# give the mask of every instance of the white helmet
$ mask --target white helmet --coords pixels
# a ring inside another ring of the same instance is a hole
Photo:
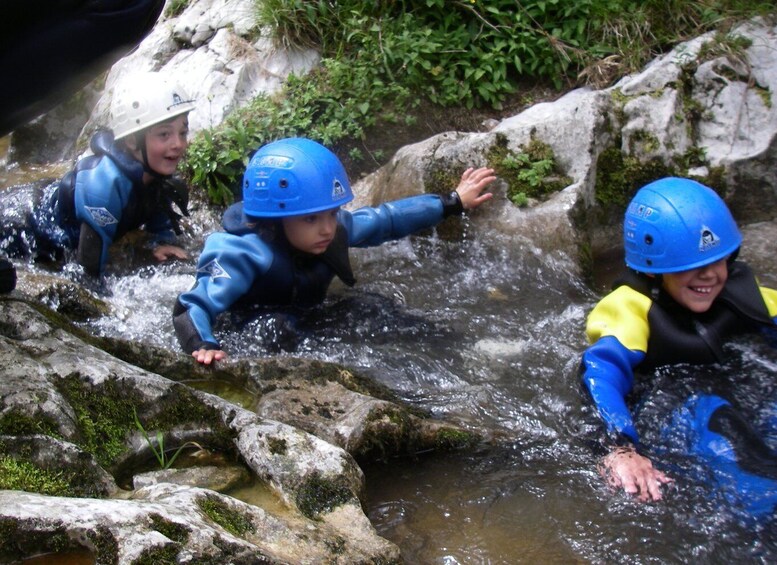
[[[195,108],[194,102],[181,86],[155,72],[127,76],[115,90],[111,105],[110,122],[116,140],[189,112]]]

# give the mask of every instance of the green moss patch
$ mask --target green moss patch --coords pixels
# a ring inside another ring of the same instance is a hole
[[[188,527],[178,524],[167,519],[158,514],[150,514],[151,528],[173,541],[181,544],[185,544],[189,538],[190,530]]]
[[[611,147],[600,154],[597,163],[597,171],[595,189],[595,196],[597,203],[606,209],[616,208],[622,211],[636,191],[641,187],[650,182],[674,173],[675,172],[660,159],[656,158],[643,162],[635,157],[623,154],[619,148]]]
[[[498,133],[495,142],[489,150],[487,156],[489,166],[493,168],[498,176],[508,184],[507,196],[509,200],[519,207],[528,206],[531,199],[538,200],[544,200],[553,194],[562,190],[572,183],[572,179],[563,174],[557,162],[552,148],[546,143],[533,136],[528,143],[520,147],[520,151],[516,153],[508,148],[506,137]]]
[[[96,556],[95,563],[118,564],[118,543],[115,537],[107,527],[99,525],[96,529],[88,531],[86,536],[89,541],[93,545]]]
[[[93,456],[105,468],[109,468],[118,457],[127,451],[126,438],[135,427],[134,420],[133,407],[139,404],[139,397],[136,391],[114,379],[107,379],[97,387],[84,382],[76,372],[58,383],[58,389],[74,410],[79,431],[78,445]]]
[[[175,565],[179,563],[178,556],[180,549],[176,544],[169,544],[164,546],[149,548],[144,550],[137,559],[133,561],[132,565]]]
[[[452,428],[441,428],[436,435],[436,447],[439,449],[448,450],[459,449],[473,446],[480,440],[480,436],[476,434],[463,430]]]
[[[53,472],[42,468],[28,461],[20,460],[3,454],[0,458],[0,490],[19,490],[53,496],[76,496],[70,484],[73,477],[63,471],[59,472]]]
[[[207,496],[197,501],[199,507],[206,516],[214,522],[232,534],[239,537],[243,537],[246,533],[255,531],[255,527],[251,521],[242,513],[229,507],[225,502],[218,498],[213,496]]]
[[[328,512],[354,498],[353,493],[343,484],[338,481],[325,479],[318,472],[309,477],[297,492],[295,503],[303,515],[311,519],[316,519],[321,513]]]
[[[57,424],[51,419],[45,416],[33,416],[12,410],[5,413],[0,416],[0,435],[31,435],[40,434],[61,439]]]
[[[79,432],[78,445],[93,456],[104,469],[113,469],[117,461],[128,451],[127,442],[129,435],[138,431],[134,412],[144,412],[143,427],[151,432],[164,433],[176,428],[190,425],[203,426],[212,430],[214,447],[226,450],[232,449],[232,432],[224,426],[217,411],[201,402],[192,389],[184,385],[173,385],[157,399],[152,407],[142,410],[143,404],[140,394],[131,384],[115,379],[107,379],[95,387],[81,379],[77,373],[66,377],[57,387],[75,411]]]

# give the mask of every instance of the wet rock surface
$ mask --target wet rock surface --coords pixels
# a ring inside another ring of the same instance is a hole
[[[327,562],[399,561],[398,548],[376,535],[359,504],[364,490],[364,474],[348,452],[301,429],[262,416],[212,395],[126,362],[97,347],[101,344],[128,357],[141,354],[131,346],[92,339],[75,329],[67,319],[44,306],[17,296],[0,297],[0,363],[5,368],[0,383],[0,460],[4,467],[4,488],[25,489],[0,491],[0,558],[19,559],[43,551],[88,550],[101,562],[130,562],[142,556],[163,555],[237,563],[274,562]],[[204,471],[191,470],[143,475],[133,491],[131,476],[162,466],[176,449],[188,446],[216,455],[236,477],[225,488],[247,478],[260,481],[286,510],[281,515],[219,493],[203,476]],[[302,389],[312,373],[340,372],[344,369],[304,363],[249,363],[237,364],[236,379],[269,386],[273,376]],[[157,350],[145,360],[176,377],[197,376],[190,360]],[[218,377],[230,374],[229,366],[223,367]],[[196,488],[189,484],[209,484],[211,488]]]

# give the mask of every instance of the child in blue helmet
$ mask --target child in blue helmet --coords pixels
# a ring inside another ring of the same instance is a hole
[[[353,199],[348,177],[338,157],[319,143],[303,138],[291,138],[277,141],[260,148],[252,158],[244,174],[243,200],[228,208],[223,220],[225,231],[208,236],[198,263],[197,278],[193,288],[179,296],[173,312],[174,326],[181,348],[205,365],[227,358],[211,329],[218,315],[236,306],[312,306],[323,302],[329,285],[335,276],[351,287],[355,282],[349,261],[348,248],[378,245],[436,225],[445,217],[475,208],[493,196],[482,191],[496,178],[489,168],[466,169],[455,191],[446,196],[422,195],[387,203],[375,208],[365,207],[351,212],[340,208]]]
[[[111,108],[111,128],[98,131],[90,141],[91,154],[82,159],[57,183],[51,185],[41,193],[6,195],[0,213],[4,225],[0,231],[0,248],[12,257],[60,258],[68,250],[75,250],[77,261],[88,275],[96,277],[104,273],[111,244],[128,232],[142,227],[150,235],[152,252],[157,261],[188,258],[186,252],[175,244],[179,216],[173,205],[186,214],[187,187],[173,176],[188,146],[188,114],[195,106],[182,87],[157,73],[140,73],[126,76],[115,90]],[[24,202],[29,211],[19,209],[19,202]]]
[[[588,317],[586,331],[590,345],[584,353],[581,366],[583,385],[603,421],[609,453],[602,460],[602,471],[609,483],[645,501],[661,499],[661,486],[674,480],[653,466],[646,446],[642,445],[626,398],[634,387],[635,371],[679,363],[701,364],[721,362],[725,357],[723,345],[734,334],[776,327],[777,291],[759,286],[749,267],[736,259],[742,240],[739,230],[725,203],[713,190],[697,182],[680,178],[664,178],[642,187],[632,199],[625,214],[624,236],[627,271],[614,285],[614,289],[597,304]],[[702,395],[691,400],[676,413],[675,424],[683,420],[691,431],[685,434],[687,451],[712,467],[720,485],[760,492],[761,509],[777,504],[777,476],[770,476],[775,467],[775,455],[753,432],[728,401],[713,395]],[[744,461],[752,461],[757,451],[760,465],[743,468]],[[742,471],[732,478],[731,465]]]

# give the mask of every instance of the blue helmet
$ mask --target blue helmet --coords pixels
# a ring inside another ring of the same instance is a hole
[[[650,274],[681,272],[713,263],[737,251],[741,244],[742,237],[726,204],[711,188],[689,179],[667,177],[648,184],[638,191],[627,208],[624,221],[624,240],[626,265],[635,270]]]
[[[274,218],[310,214],[342,206],[352,200],[353,196],[344,167],[334,153],[317,142],[302,138],[289,138],[276,141],[261,147],[251,159],[243,177],[243,207],[245,215],[261,218]]]

